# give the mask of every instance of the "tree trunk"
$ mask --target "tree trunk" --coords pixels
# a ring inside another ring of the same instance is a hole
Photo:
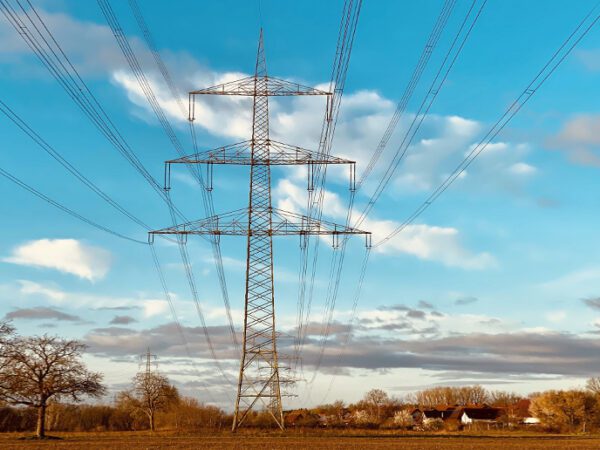
[[[155,430],[155,415],[153,411],[150,414],[150,428],[153,433]]]
[[[46,404],[47,403],[43,402],[42,403],[38,408],[38,412],[37,425],[36,433],[37,437],[41,439],[45,437],[45,428],[46,408]]]

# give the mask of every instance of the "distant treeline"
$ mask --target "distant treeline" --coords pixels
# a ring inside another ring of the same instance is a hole
[[[146,417],[120,405],[50,404],[46,416],[46,431],[123,431],[146,430],[150,428],[149,423]],[[156,415],[156,428],[186,431],[204,429],[218,430],[231,424],[231,419],[221,410],[215,407],[202,405],[193,399],[184,397]],[[18,432],[36,430],[37,412],[30,407],[0,407],[0,432]]]
[[[350,404],[339,401],[307,409],[285,411],[286,428],[340,429],[377,429],[427,432],[473,430],[487,431],[492,429],[515,430],[525,428],[532,430],[558,432],[590,432],[600,430],[600,379],[591,379],[586,389],[534,393],[526,397],[503,391],[490,391],[480,386],[438,387],[415,392],[400,399],[390,396],[382,390],[374,389],[366,393],[360,401]],[[77,431],[130,431],[149,430],[153,426],[148,413],[135,397],[135,390],[127,390],[118,394],[111,405],[70,404],[54,402],[47,406],[45,421],[45,430],[70,432]],[[217,407],[202,404],[195,399],[181,396],[173,386],[164,384],[161,388],[163,401],[157,406],[153,420],[155,429],[186,432],[199,430],[216,431],[230,429],[233,417]],[[36,428],[37,415],[35,409],[25,407],[5,406],[0,408],[0,432],[32,431]],[[267,412],[250,412],[244,427],[266,429],[275,427],[272,419]],[[148,381],[149,377],[140,377],[140,381]]]

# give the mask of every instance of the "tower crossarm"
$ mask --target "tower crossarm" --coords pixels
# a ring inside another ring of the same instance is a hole
[[[252,140],[245,141],[186,156],[172,160],[166,161],[166,164],[218,164],[251,165],[257,164],[268,165],[295,165],[318,164],[355,164],[355,161],[343,158],[337,157],[272,140],[269,140],[268,144],[270,148],[268,159],[261,159],[253,158],[251,152]]]
[[[256,83],[257,76],[249,76],[241,79],[225,83],[202,89],[189,92],[190,97],[197,95],[219,95],[242,96],[248,96],[252,97],[259,96],[290,96],[313,95],[326,95],[330,96],[331,92],[321,90],[311,87],[282,79],[269,76],[258,76],[261,80],[261,83]],[[255,87],[259,85],[258,89]]]
[[[212,190],[212,165],[243,165],[247,166],[260,165],[268,166],[279,165],[302,165],[307,166],[308,186],[309,191],[313,189],[315,166],[325,164],[342,165],[347,164],[350,168],[350,189],[353,190],[355,186],[355,161],[310,150],[269,139],[266,143],[255,139],[240,142],[193,154],[165,162],[165,188],[170,190],[171,168],[172,164],[203,164],[207,166],[207,187]],[[254,144],[268,147],[269,151],[265,157],[259,157],[251,151]]]
[[[276,236],[283,236],[298,235],[302,236],[313,235],[329,235],[334,236],[334,246],[336,245],[337,237],[341,235],[364,235],[368,246],[370,243],[371,233],[369,232],[328,221],[311,218],[307,216],[275,208],[272,208],[272,224],[270,229],[250,229],[248,221],[248,212],[246,208],[222,215],[216,215],[197,221],[193,221],[154,231],[149,233],[150,239],[153,239],[154,235],[210,235],[219,237],[223,235],[234,236],[257,236],[261,235]]]
[[[332,93],[308,86],[263,74],[256,73],[252,76],[202,89],[189,92],[189,115],[188,120],[195,121],[195,99],[197,95],[247,96],[256,98],[260,97],[283,96],[318,96],[325,95],[327,98],[327,110],[328,121],[331,116],[332,102]]]

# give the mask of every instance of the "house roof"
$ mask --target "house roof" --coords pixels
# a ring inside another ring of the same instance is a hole
[[[495,420],[502,415],[503,410],[499,408],[492,408],[486,407],[488,408],[463,408],[462,410],[470,419],[477,420]]]

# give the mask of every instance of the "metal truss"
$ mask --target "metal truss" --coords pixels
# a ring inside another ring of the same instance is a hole
[[[271,165],[307,165],[309,174],[308,190],[313,186],[313,166],[324,164],[349,164],[351,173],[350,189],[354,189],[354,161],[327,155],[271,140],[269,134],[269,113],[268,96],[324,95],[328,98],[327,111],[329,111],[331,93],[268,76],[267,72],[262,30],[261,29],[254,76],[208,88],[190,92],[190,121],[194,120],[194,100],[196,95],[236,95],[253,97],[253,113],[252,136],[249,140],[165,162],[165,189],[170,189],[170,173],[172,164],[205,164],[212,181],[212,167],[217,164],[250,165],[250,187],[248,207],[148,233],[151,241],[155,235],[182,235],[186,240],[188,235],[217,237],[224,236],[247,236],[245,308],[243,336],[243,346],[233,424],[234,431],[244,423],[250,412],[262,406],[280,428],[284,429],[281,386],[293,382],[279,375],[286,367],[280,367],[280,359],[286,359],[277,353],[277,336],[275,325],[275,305],[273,271],[273,236],[298,235],[304,247],[308,235],[332,235],[334,248],[338,246],[340,235],[364,235],[369,246],[371,236],[368,232],[272,207],[271,190]],[[213,189],[210,180],[206,189]]]
[[[251,76],[238,80],[214,86],[199,90],[189,92],[190,97],[197,95],[217,95],[240,96],[247,96],[251,97],[260,96],[268,97],[273,96],[291,96],[314,95],[331,95],[331,93],[281,79],[266,75],[261,77],[261,82],[256,86],[256,76]]]
[[[165,162],[165,187],[170,190],[171,182],[171,164],[205,164],[207,168],[206,173],[208,190],[212,190],[213,170],[213,165],[217,164],[224,165],[275,165],[279,166],[290,165],[302,165],[307,166],[308,190],[312,192],[314,185],[314,169],[316,165],[326,164],[341,165],[348,165],[350,169],[350,190],[355,191],[356,178],[355,161],[321,153],[269,139],[267,142],[263,142],[248,140],[224,146]],[[256,159],[253,155],[252,146],[269,146],[269,153],[266,159]]]
[[[353,234],[365,236],[367,246],[370,246],[371,234],[368,232],[327,221],[313,218],[292,212],[271,207],[270,211],[271,217],[271,226],[267,229],[249,229],[249,209],[245,208],[195,221],[185,223],[148,233],[151,239],[157,234],[166,235],[184,235],[217,236],[248,236],[249,232],[254,236],[264,235],[271,236],[286,236],[297,235],[301,237],[308,235],[333,235],[333,246],[337,248],[337,236],[342,235],[348,235]]]

